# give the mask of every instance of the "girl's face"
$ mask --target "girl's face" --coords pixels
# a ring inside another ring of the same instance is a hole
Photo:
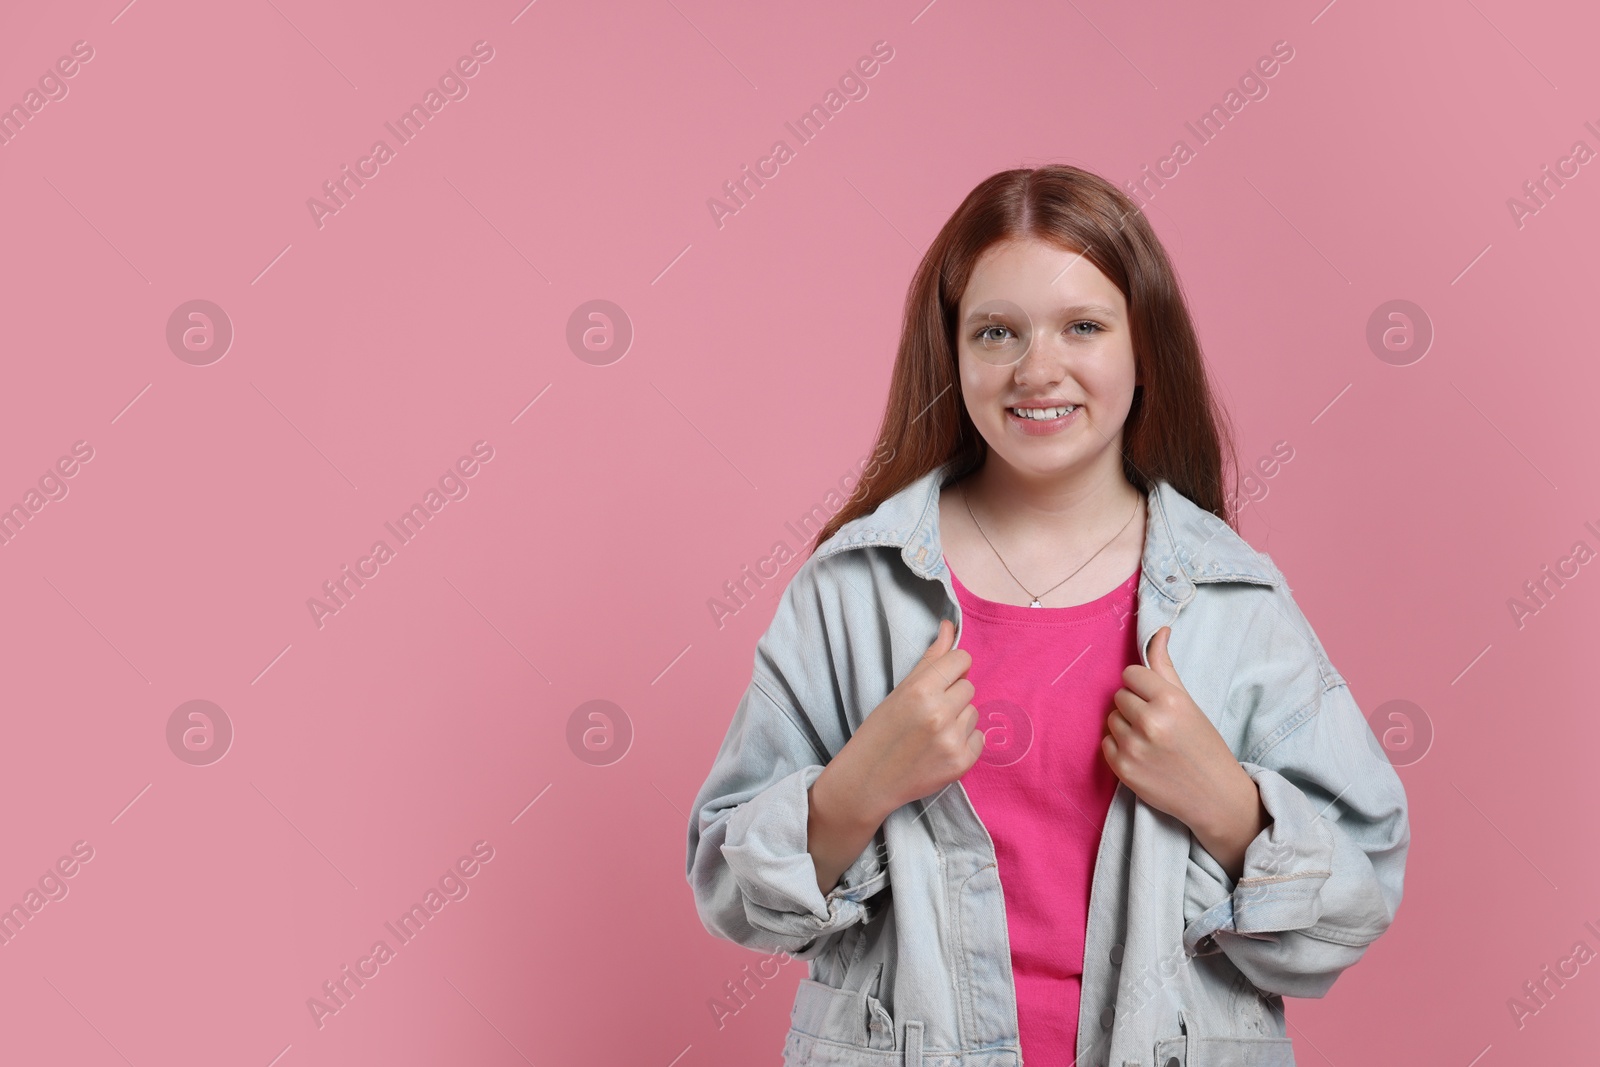
[[[957,320],[957,347],[961,388],[970,418],[995,455],[1022,474],[1047,478],[1070,471],[1089,473],[1102,465],[1121,476],[1122,429],[1138,383],[1125,300],[1119,288],[1086,258],[1034,238],[996,242],[980,256],[962,299]],[[1047,416],[1042,419],[1017,414],[1017,409]]]

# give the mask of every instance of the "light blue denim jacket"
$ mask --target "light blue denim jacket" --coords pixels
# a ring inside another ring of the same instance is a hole
[[[1392,922],[1401,898],[1409,826],[1402,784],[1272,561],[1164,481],[1151,489],[1135,620],[1141,660],[1156,629],[1171,624],[1169,651],[1183,684],[1255,781],[1272,821],[1248,847],[1240,880],[1232,881],[1183,824],[1118,784],[1100,837],[1086,929],[1077,1064],[1111,1067],[1293,1067],[1282,997],[1320,997]],[[1004,900],[993,843],[960,782],[897,809],[825,897],[807,849],[808,787],[933,642],[940,619],[952,618],[960,641],[961,613],[940,548],[938,498],[946,467],[934,470],[838,531],[797,568],[755,650],[753,675],[693,807],[688,830],[687,877],[706,930],[740,945],[810,961],[796,994],[784,1054],[786,1065],[1017,1067],[1022,1061]]]

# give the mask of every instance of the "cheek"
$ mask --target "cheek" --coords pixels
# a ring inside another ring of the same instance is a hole
[[[983,440],[991,442],[997,439],[1002,427],[994,412],[993,404],[985,392],[983,382],[975,379],[964,369],[961,384],[963,394],[960,402],[967,417]]]
[[[992,405],[993,391],[987,380],[988,376],[983,373],[984,368],[977,365],[977,361],[965,354],[961,354],[958,366],[960,385],[969,414],[975,422],[981,421],[986,408]]]
[[[1136,372],[1131,352],[1106,353],[1108,358],[1095,364],[1087,377],[1085,386],[1107,403],[1115,402],[1121,405],[1131,405],[1136,379]]]

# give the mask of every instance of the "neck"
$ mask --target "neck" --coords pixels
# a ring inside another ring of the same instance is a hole
[[[1143,494],[1124,477],[1119,465],[1114,469],[1059,472],[1041,475],[1017,470],[991,454],[982,467],[968,478],[965,489],[968,499],[984,518],[986,527],[1023,536],[1030,534],[1057,536],[1092,529],[1114,529],[1127,520]]]

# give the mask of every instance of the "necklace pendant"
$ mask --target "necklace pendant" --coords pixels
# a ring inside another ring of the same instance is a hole
[[[1038,598],[1034,598],[1029,605],[1029,607],[1034,608],[1040,608],[1043,606]]]

